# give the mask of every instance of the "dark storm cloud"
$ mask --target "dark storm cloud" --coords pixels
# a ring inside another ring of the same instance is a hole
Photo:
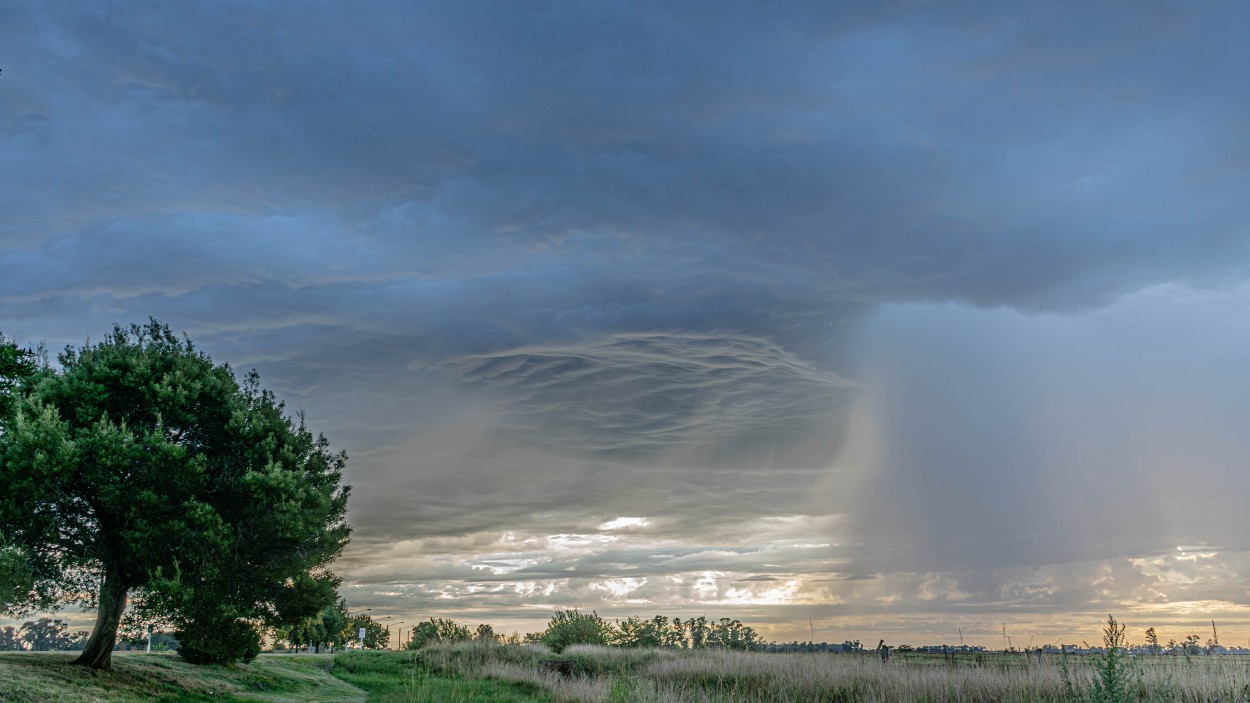
[[[826,10],[812,6],[703,12],[668,4],[641,7],[467,4],[441,7],[312,5],[296,13],[263,6],[112,6],[90,13],[31,5],[11,7],[3,148],[9,164],[30,166],[6,198],[14,241],[103,237],[111,220],[154,210],[208,217],[221,210],[258,216],[286,209],[326,209],[353,228],[367,222],[376,247],[415,266],[431,245],[443,267],[494,249],[561,252],[571,234],[593,238],[579,261],[615,239],[647,261],[700,262],[725,277],[802,285],[808,300],[852,302],[939,297],[1040,307],[1089,305],[1144,283],[1224,269],[1246,253],[1234,229],[1244,206],[1229,177],[1245,167],[1236,150],[1245,92],[1225,90],[1238,65],[1222,54],[1237,22],[1162,5],[1117,18],[1057,5],[1025,14],[987,8],[962,16],[930,10]],[[807,347],[837,330],[811,320],[788,344]],[[195,226],[151,227],[152,239],[204,236]],[[235,262],[210,255],[206,268],[233,269]],[[390,221],[378,216],[380,206],[401,209]],[[281,264],[261,249],[258,266]],[[635,281],[669,280],[636,270]]]
[[[652,531],[734,551],[755,538],[740,526],[775,515],[851,515],[832,561],[798,562],[811,572],[838,572],[846,559],[901,573],[943,562],[981,568],[1157,552],[1171,539],[1198,541],[1177,518],[1152,531],[1089,518],[1087,494],[1131,484],[1129,499],[1156,506],[1172,484],[1157,465],[1149,488],[1133,483],[1142,464],[1115,454],[1159,418],[1115,413],[1114,393],[1100,399],[1121,444],[1051,423],[1085,442],[1053,442],[1037,429],[1038,396],[1110,374],[1117,361],[1049,366],[1030,357],[1028,339],[987,357],[980,325],[962,328],[930,307],[895,330],[888,317],[910,304],[953,303],[1040,313],[1085,314],[1155,285],[1224,288],[1250,264],[1245,184],[1250,161],[1243,8],[1153,2],[1115,8],[1072,2],[1022,8],[1004,4],[384,3],[99,3],[86,6],[13,1],[0,8],[0,324],[5,334],[61,345],[152,314],[187,332],[222,361],[260,369],[265,381],[351,452],[358,546],[493,533],[573,534],[625,514],[650,517]],[[1207,386],[1180,383],[1136,396],[1140,408],[1176,398],[1220,428],[1212,444],[1194,424],[1175,434],[1192,454],[1214,446],[1208,477],[1229,496],[1243,486],[1227,478],[1241,449],[1206,400],[1245,410]],[[775,591],[699,586],[724,602],[793,598],[784,564],[720,570],[715,557],[696,566]],[[874,438],[828,469],[848,433],[847,404],[853,396]],[[612,563],[650,563],[635,553],[585,562],[620,580]],[[635,583],[571,587],[576,594],[634,593]],[[1214,536],[1235,547],[1239,522],[1230,519]],[[1096,461],[1118,468],[1103,479],[1079,474]],[[1156,370],[1163,377],[1188,355],[1179,347]],[[940,359],[925,354],[934,336],[950,344]],[[918,593],[924,577],[911,575],[899,592]],[[1209,340],[1225,315],[1194,334]],[[1047,508],[1080,504],[1058,520]],[[1153,319],[1130,305],[1125,320]],[[928,331],[927,315],[953,327]]]

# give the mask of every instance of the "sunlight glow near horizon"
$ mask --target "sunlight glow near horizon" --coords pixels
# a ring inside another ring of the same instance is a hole
[[[610,531],[630,528],[647,527],[650,523],[650,519],[639,517],[619,517],[603,523],[598,526],[598,530]]]

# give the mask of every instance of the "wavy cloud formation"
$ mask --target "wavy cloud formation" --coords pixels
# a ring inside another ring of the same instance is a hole
[[[698,445],[714,445],[716,460],[750,464],[762,452],[780,452],[800,444],[818,430],[830,439],[830,451],[815,463],[826,466],[836,452],[836,440],[854,398],[855,384],[794,357],[775,345],[757,338],[669,333],[621,335],[573,346],[531,348],[463,357],[447,364],[467,383],[503,394],[509,407],[504,419],[520,439],[600,457],[652,456]]]

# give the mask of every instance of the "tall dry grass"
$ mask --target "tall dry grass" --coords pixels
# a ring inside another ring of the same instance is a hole
[[[951,665],[883,663],[873,657],[821,654],[775,654],[709,651],[637,650],[579,647],[568,650],[564,656],[577,660],[581,674],[567,679],[540,672],[535,664],[517,660],[488,662],[478,670],[478,675],[539,686],[563,703],[811,703],[924,701],[928,703],[987,703],[992,702],[1053,703],[1097,700],[1091,659],[1056,656],[1026,665],[975,665],[964,661]],[[1165,657],[1135,660],[1128,666],[1124,700],[1141,702],[1224,703],[1250,700],[1250,661],[1228,656],[1186,659]]]

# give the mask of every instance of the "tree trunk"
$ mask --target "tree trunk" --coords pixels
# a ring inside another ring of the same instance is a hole
[[[119,623],[125,607],[128,588],[120,582],[113,570],[106,570],[101,585],[96,623],[82,654],[72,663],[100,670],[111,670],[112,652],[116,642]]]

